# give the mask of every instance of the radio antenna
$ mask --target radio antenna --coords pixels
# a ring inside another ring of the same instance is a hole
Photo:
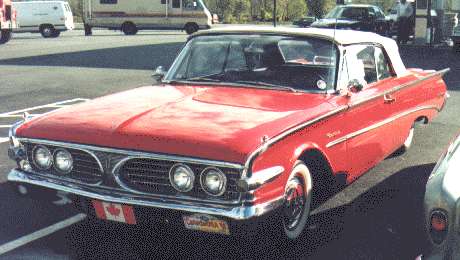
[[[334,47],[336,35],[337,25],[338,19],[339,18],[335,17],[335,21],[333,34],[333,38],[331,44],[331,53],[330,51],[331,58],[331,62],[333,61],[331,57],[335,57],[335,64],[332,65],[337,69],[338,69],[337,62],[337,53],[335,53],[335,49]],[[335,74],[338,72],[334,71],[334,73],[329,73],[329,77],[328,81],[332,83],[335,79]],[[327,89],[329,88],[326,88],[326,92],[327,94]],[[332,84],[332,88],[333,86],[335,84]],[[338,83],[337,81],[336,83]]]

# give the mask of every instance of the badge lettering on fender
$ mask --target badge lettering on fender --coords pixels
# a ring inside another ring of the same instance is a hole
[[[342,132],[339,130],[329,133],[328,133],[325,135],[329,138],[331,138],[340,134]]]

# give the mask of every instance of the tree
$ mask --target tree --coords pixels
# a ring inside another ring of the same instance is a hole
[[[322,17],[333,8],[336,4],[336,0],[305,0],[309,13],[310,16],[321,17]]]

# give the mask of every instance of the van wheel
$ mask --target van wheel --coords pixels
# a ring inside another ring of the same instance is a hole
[[[53,37],[53,34],[55,31],[54,27],[51,25],[43,25],[41,26],[40,27],[40,31],[41,35],[45,38],[48,38]]]
[[[134,23],[130,22],[126,22],[122,25],[121,29],[125,35],[135,35],[138,31],[138,29]]]
[[[187,23],[184,28],[187,34],[191,34],[199,30],[199,26],[195,23]]]
[[[53,30],[51,37],[54,38],[55,38],[59,37],[61,32],[58,30]]]
[[[9,30],[1,30],[0,35],[0,44],[3,44],[7,42],[11,39],[12,35],[12,32]]]

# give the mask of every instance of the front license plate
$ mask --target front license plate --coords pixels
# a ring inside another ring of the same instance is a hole
[[[95,200],[93,199],[92,204],[95,210],[97,218],[105,220],[120,222],[133,225],[137,223],[136,222],[133,207],[131,206]]]
[[[207,215],[199,214],[195,214],[197,215],[183,216],[184,224],[187,229],[196,230],[206,232],[217,233],[221,234],[230,235],[229,227],[226,221],[218,219],[214,217]]]

